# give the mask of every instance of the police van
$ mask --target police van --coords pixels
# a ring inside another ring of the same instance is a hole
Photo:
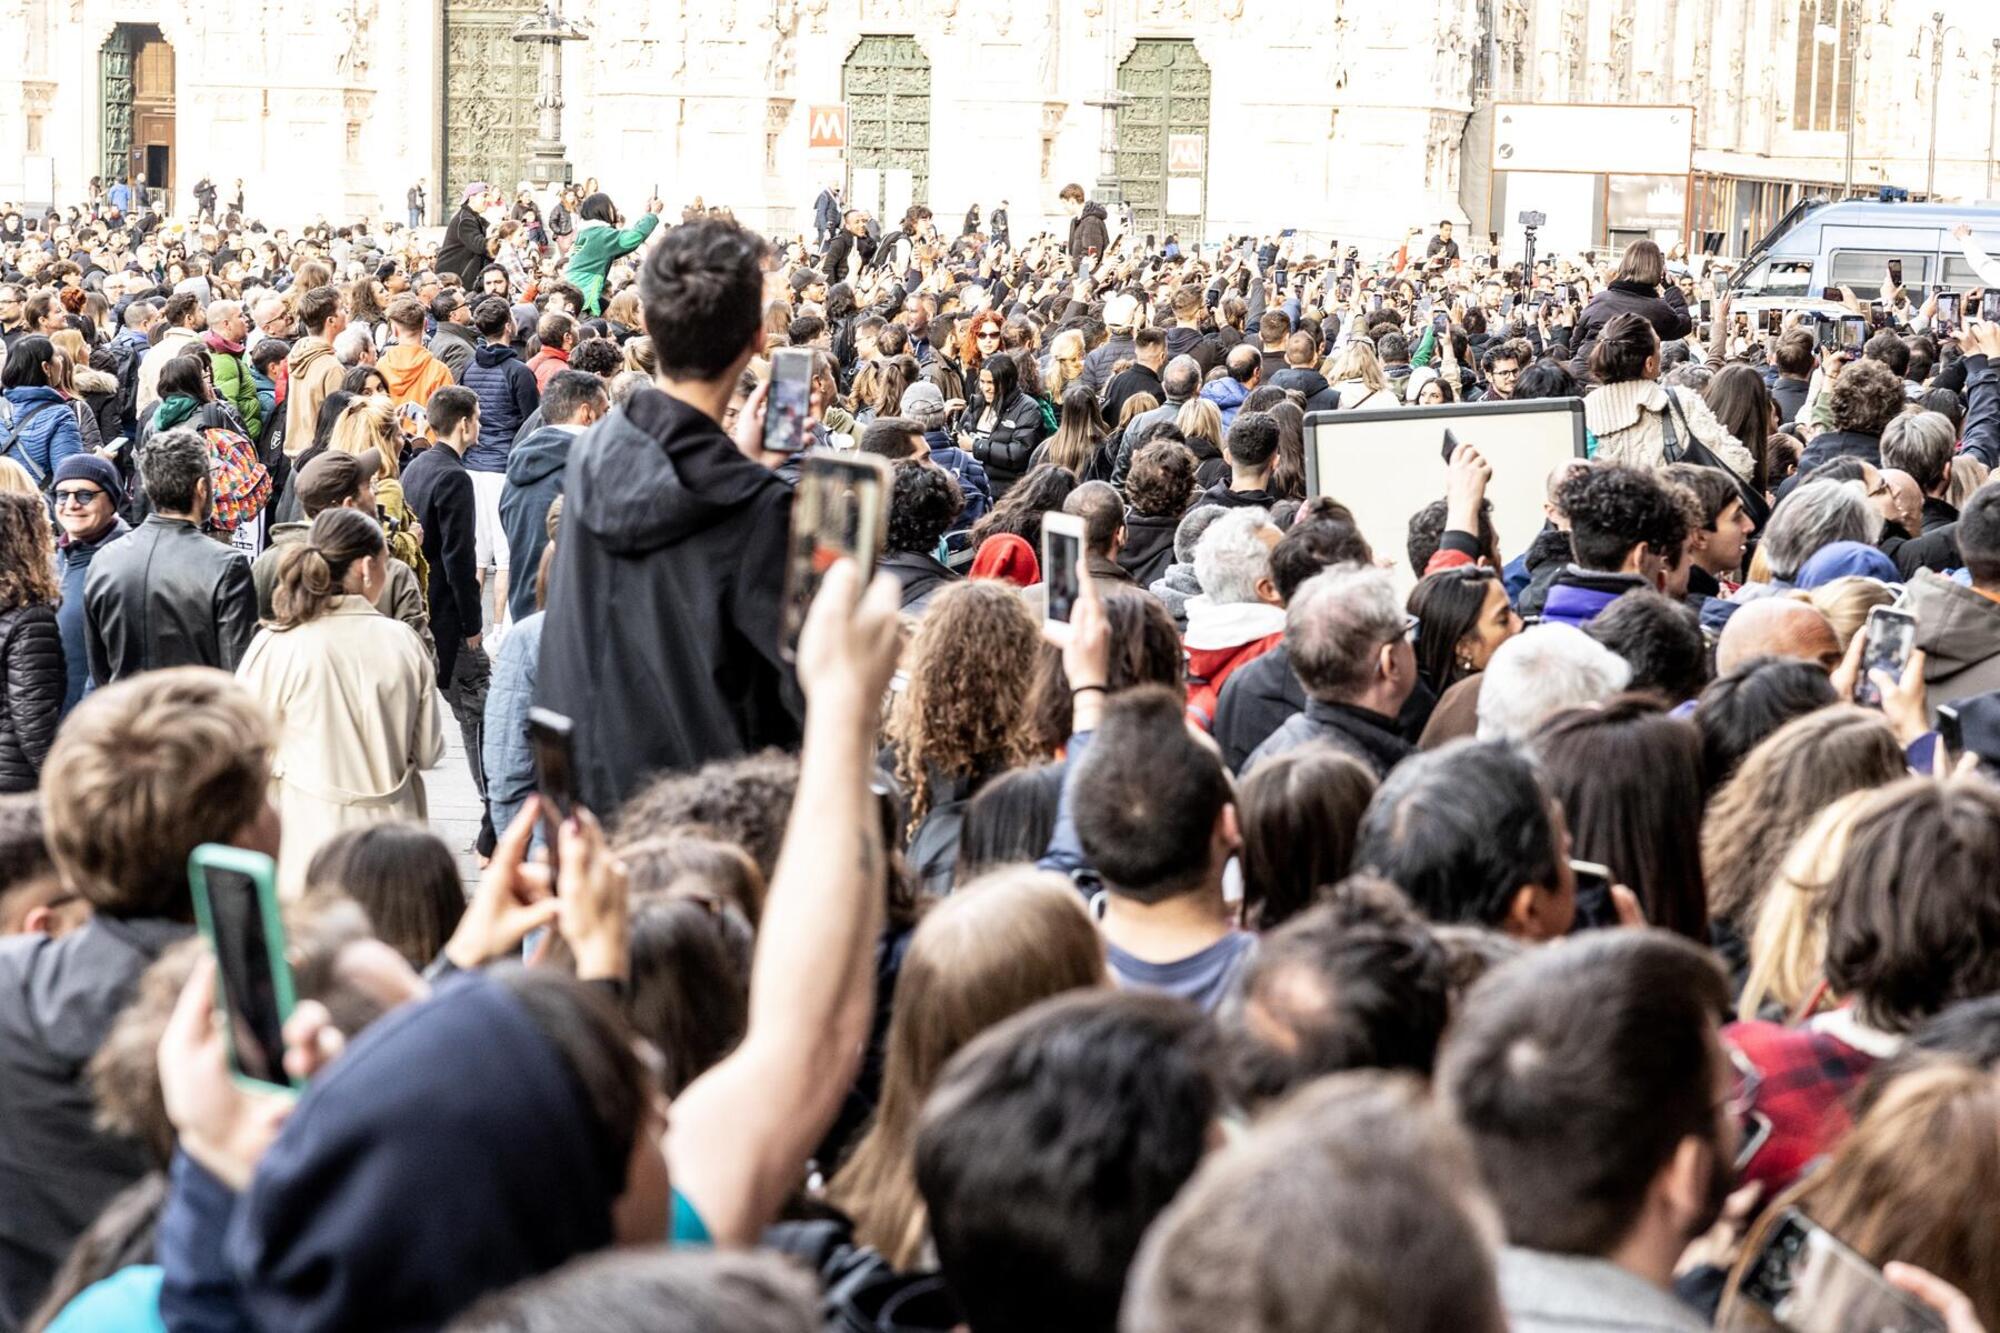
[[[1953,233],[1961,223],[1971,227],[1975,246],[2000,260],[2000,205],[1888,202],[1876,200],[1829,201],[1819,196],[1799,203],[1737,265],[1727,287],[1739,308],[1769,305],[1795,307],[1822,296],[1830,286],[1865,301],[1877,299],[1893,264],[1912,302],[1920,303],[1937,290],[1962,292],[1982,285]]]

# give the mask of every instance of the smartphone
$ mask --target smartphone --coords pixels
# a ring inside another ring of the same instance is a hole
[[[1874,330],[1886,330],[1889,326],[1889,318],[1887,308],[1880,300],[1869,302],[1868,326]]]
[[[1914,648],[1916,617],[1910,613],[1887,607],[1877,607],[1870,611],[1865,627],[1860,674],[1855,686],[1854,697],[1856,703],[1879,708],[1882,702],[1880,691],[1870,678],[1872,671],[1884,671],[1893,679],[1900,679]]]
[[[129,437],[120,435],[108,443],[105,448],[109,453],[115,456],[123,450],[129,443]]]
[[[771,353],[771,373],[765,411],[763,447],[770,452],[799,453],[806,449],[813,359],[812,350],[803,348],[778,348]]]
[[[1793,1207],[1779,1214],[1759,1251],[1745,1267],[1737,1285],[1740,1296],[1794,1333],[1946,1333],[1943,1318],[1891,1284],[1876,1266]]]
[[[1084,519],[1080,516],[1052,512],[1042,516],[1042,572],[1046,593],[1044,622],[1067,626],[1071,621],[1076,603],[1081,595],[1081,583],[1084,576]]]
[[[1748,313],[1738,313],[1732,316],[1733,335],[1747,342],[1751,336],[1752,324],[1752,315]]]
[[[1460,442],[1451,428],[1447,427],[1443,430],[1442,445],[1442,451],[1444,460],[1448,465],[1456,451],[1460,446]]]
[[[1937,708],[1936,730],[1949,755],[1954,756],[1963,752],[1963,724],[1958,710],[1955,706],[1947,704]]]
[[[551,866],[555,865],[559,826],[576,810],[573,726],[570,718],[545,708],[531,707],[528,713],[528,730],[536,777],[536,791],[541,798],[540,811],[543,839],[549,853]]]
[[[1901,259],[1889,259],[1887,266],[1888,274],[1892,284],[1898,287],[1903,285],[1903,268]]]
[[[1612,871],[1604,865],[1572,858],[1569,863],[1575,878],[1575,912],[1571,929],[1572,934],[1587,930],[1609,928],[1618,925],[1616,907],[1610,892],[1614,879]]]
[[[1982,293],[1980,305],[1980,320],[1991,323],[2000,322],[2000,290],[1988,290]]]
[[[1957,293],[1943,292],[1936,295],[1933,320],[1933,330],[1942,333],[1956,331],[1960,325],[1961,311],[1961,295]]]
[[[229,1067],[234,1080],[257,1088],[293,1091],[300,1085],[285,1073],[283,1030],[295,1003],[295,987],[286,954],[286,941],[276,893],[274,861],[268,855],[209,842],[196,847],[190,855],[188,870],[198,927],[214,953],[218,968],[217,1017],[224,1033]]]
[[[1767,309],[1764,313],[1764,330],[1769,335],[1775,337],[1783,333],[1784,311],[1777,309]]]
[[[1297,228],[1288,228],[1280,231],[1279,235],[1280,239],[1289,239],[1297,234]]]
[[[838,455],[810,455],[803,461],[794,503],[787,557],[783,651],[793,657],[805,616],[827,570],[844,557],[856,560],[864,584],[871,576],[885,537],[892,475],[888,460],[873,454],[849,453]]]
[[[1870,329],[1868,320],[1865,316],[1852,315],[1841,317],[1838,324],[1837,335],[1837,345],[1841,350],[1859,353],[1868,340]]]
[[[1371,292],[1371,311],[1381,311],[1383,304],[1383,300],[1380,292]]]

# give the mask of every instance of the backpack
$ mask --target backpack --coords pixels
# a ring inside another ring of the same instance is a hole
[[[29,423],[48,409],[65,405],[62,401],[40,403],[20,417],[17,421],[13,419],[12,405],[0,398],[0,420],[9,426],[4,436],[0,436],[0,457],[13,458],[20,463],[40,491],[46,494],[53,489],[53,473],[35,463],[24,447],[24,436]]]
[[[254,445],[241,432],[219,427],[208,427],[201,430],[211,458],[213,499],[210,526],[216,532],[230,533],[262,512],[272,494],[272,477],[259,459]]]

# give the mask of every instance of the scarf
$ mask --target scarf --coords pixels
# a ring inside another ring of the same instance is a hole
[[[231,342],[211,331],[204,334],[204,342],[212,350],[226,353],[233,356],[241,355],[244,349],[244,344]]]
[[[154,420],[154,432],[170,429],[191,417],[200,407],[200,403],[189,395],[177,394],[164,399],[158,406]]]

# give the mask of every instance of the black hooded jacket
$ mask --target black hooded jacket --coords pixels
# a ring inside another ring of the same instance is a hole
[[[552,567],[536,702],[573,719],[579,797],[592,809],[609,815],[654,773],[683,771],[766,747],[797,748],[801,714],[794,675],[780,655],[783,571],[793,491],[768,470],[743,456],[712,418],[650,387],[576,438],[566,469],[562,535]]]
[[[1072,259],[1090,252],[1101,256],[1109,250],[1109,242],[1105,208],[1097,202],[1084,203],[1078,216],[1072,220],[1069,230],[1067,250]]]

